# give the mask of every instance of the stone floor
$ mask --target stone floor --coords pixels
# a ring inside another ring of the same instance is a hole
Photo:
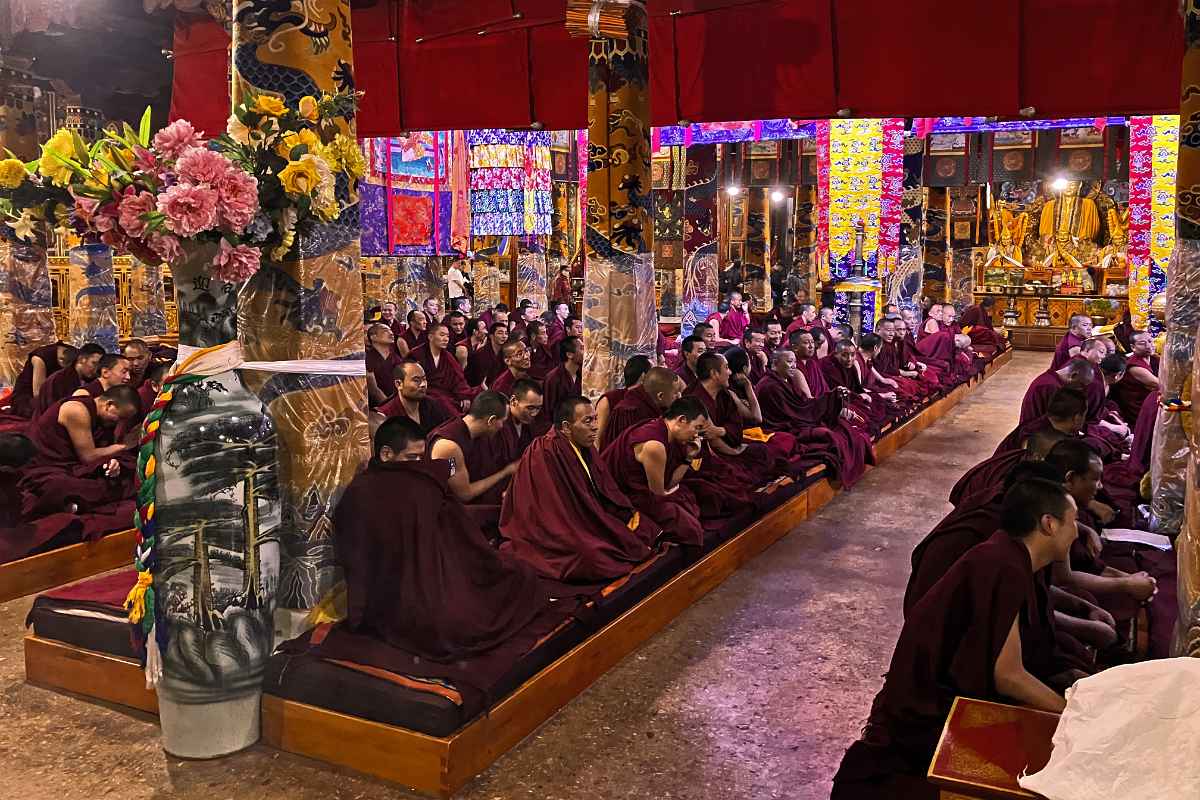
[[[1018,353],[1012,362],[850,492],[839,497],[685,613],[497,763],[460,795],[471,800],[644,798],[824,800],[842,752],[859,730],[894,644],[911,548],[948,509],[947,491],[966,468],[988,456],[1015,422],[1025,386],[1049,363],[1047,354]],[[408,798],[394,786],[325,769],[318,764],[261,747],[219,762],[183,762],[163,756],[153,721],[24,685],[21,649],[22,626],[30,599],[0,606],[0,799],[65,800],[106,797],[205,800],[252,797],[276,800]]]

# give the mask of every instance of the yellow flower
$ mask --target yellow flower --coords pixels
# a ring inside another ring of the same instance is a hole
[[[313,161],[303,157],[299,160],[290,161],[279,174],[279,178],[286,193],[295,196],[309,195],[318,189],[319,181],[319,174]]]
[[[283,157],[288,157],[292,149],[299,145],[306,145],[310,153],[317,151],[321,146],[320,140],[312,130],[307,128],[284,134],[276,151]]]
[[[280,99],[271,95],[263,94],[256,97],[253,107],[253,110],[260,114],[273,117],[278,117],[286,112],[286,107]]]
[[[66,186],[73,174],[71,168],[54,156],[55,153],[70,158],[74,153],[74,147],[73,140],[69,132],[64,129],[59,129],[43,146],[43,153],[39,162],[39,173],[52,181],[55,185]]]
[[[8,189],[14,189],[21,185],[27,176],[27,172],[23,163],[17,159],[13,158],[8,158],[0,161],[0,187]]]
[[[305,96],[300,99],[298,106],[298,113],[304,119],[310,121],[316,121],[318,118],[318,104],[316,99],[311,96]]]
[[[328,149],[335,157],[328,159],[334,169],[346,172],[352,178],[357,180],[365,174],[366,164],[357,142],[344,134],[338,133]]]
[[[226,132],[233,140],[242,144],[248,144],[250,140],[249,129],[235,114],[231,114],[227,119]]]

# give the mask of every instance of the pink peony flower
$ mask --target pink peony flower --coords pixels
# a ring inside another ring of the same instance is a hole
[[[85,224],[90,224],[99,206],[99,200],[91,198],[76,196],[74,213],[77,218]]]
[[[129,235],[133,237],[141,237],[145,231],[146,224],[141,216],[156,209],[155,196],[149,192],[143,191],[138,193],[130,193],[121,200],[118,217],[121,228]]]
[[[151,250],[160,258],[169,264],[173,264],[182,258],[183,252],[180,242],[176,237],[169,234],[160,234],[156,233],[149,237],[148,244]]]
[[[189,238],[201,232],[214,228],[217,222],[217,209],[218,193],[215,189],[184,184],[179,184],[168,188],[157,197],[157,209],[166,216],[166,224],[169,230],[182,237]]]
[[[219,212],[223,220],[231,229],[240,234],[253,219],[259,208],[258,183],[255,177],[237,169],[232,169],[225,175],[218,188],[220,196]]]
[[[156,150],[167,160],[172,160],[178,157],[186,150],[203,144],[203,139],[195,130],[191,123],[185,120],[177,120],[161,130],[153,137],[153,144]]]
[[[175,170],[179,175],[181,182],[206,185],[214,187],[218,185],[233,168],[232,164],[224,155],[202,147],[194,147],[185,151],[178,159],[175,166]]]
[[[261,254],[259,249],[245,245],[232,246],[223,238],[219,246],[219,250],[213,261],[212,275],[216,279],[231,283],[240,283],[252,277],[260,268]]]
[[[92,227],[97,231],[101,233],[105,233],[116,229],[118,222],[118,207],[114,204],[108,204],[99,208],[94,215],[92,221]]]
[[[145,148],[139,146],[134,148],[134,165],[136,169],[146,173],[153,174],[157,172],[159,166],[156,156],[150,151]]]

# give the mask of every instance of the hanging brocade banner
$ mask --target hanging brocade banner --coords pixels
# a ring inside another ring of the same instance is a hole
[[[420,309],[425,298],[431,296],[441,296],[442,289],[441,276],[437,268],[441,262],[439,258],[420,256],[408,256],[404,257],[385,257],[380,259],[380,266],[383,301],[396,303],[400,319],[404,319],[409,311]]]
[[[1165,290],[1169,265],[1176,241],[1176,186],[1179,136],[1179,115],[1156,115],[1153,119],[1154,130],[1153,151],[1153,179],[1151,193],[1150,255],[1148,275],[1148,293],[1152,297]]]
[[[468,130],[466,138],[470,148],[470,181],[471,233],[475,235],[495,235],[550,234],[552,216],[550,134],[544,131],[514,131],[498,129]]]
[[[905,162],[905,146],[904,121],[899,118],[887,118],[882,121],[882,151],[881,164],[882,174],[878,252],[879,274],[881,278],[894,272],[896,268],[900,242],[900,226],[904,214],[903,209]]]
[[[686,172],[684,226],[684,265],[681,318],[681,331],[684,336],[690,335],[696,324],[707,319],[716,308],[719,298],[719,277],[717,250],[717,185],[718,165],[715,145],[698,145],[686,149]]]
[[[1127,257],[1129,266],[1128,296],[1132,323],[1136,329],[1145,330],[1149,319],[1149,277],[1152,206],[1154,124],[1152,116],[1132,117],[1130,121],[1129,184],[1129,210],[1130,214]]]
[[[52,286],[48,272],[46,249],[39,244],[3,239],[0,243],[0,388],[11,387],[22,370],[27,356],[34,348],[56,341],[52,299]]]
[[[828,253],[830,276],[837,281],[850,275],[850,266],[855,254],[855,223],[861,219],[864,225],[863,256],[866,276],[876,278],[880,230],[883,141],[883,121],[878,119],[856,119],[852,120],[833,120],[829,122],[828,233]]]

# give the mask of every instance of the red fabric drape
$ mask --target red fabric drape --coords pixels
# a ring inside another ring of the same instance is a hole
[[[848,107],[854,116],[1016,115],[1022,107],[1034,106],[1038,117],[1177,112],[1183,34],[1175,0],[995,0],[989,3],[942,0],[798,2],[794,0],[650,0],[652,116],[655,125],[670,125],[682,118],[697,122],[786,117],[827,118]],[[536,120],[550,130],[586,127],[586,39],[568,37],[562,22],[564,0],[379,0],[373,7],[353,10],[357,81],[365,93],[357,128],[362,136],[395,135],[405,130],[528,126]],[[228,110],[226,35],[215,23],[205,20],[177,24],[172,118],[186,117],[208,132],[222,129]]]

